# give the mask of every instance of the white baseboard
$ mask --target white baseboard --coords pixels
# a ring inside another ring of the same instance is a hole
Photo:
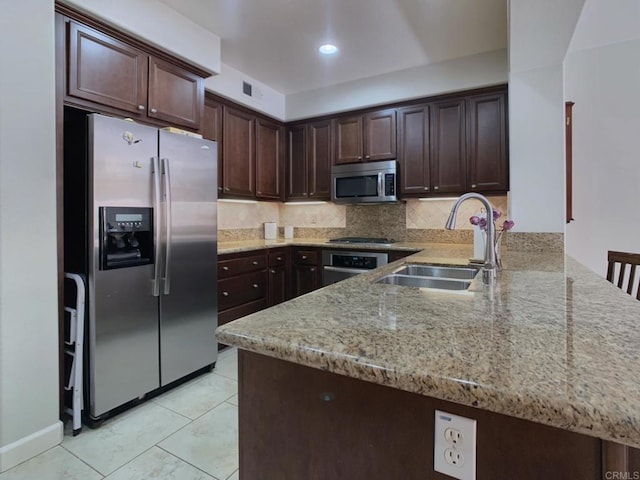
[[[61,443],[63,438],[63,423],[58,421],[52,425],[0,448],[0,473],[5,471],[57,445]]]

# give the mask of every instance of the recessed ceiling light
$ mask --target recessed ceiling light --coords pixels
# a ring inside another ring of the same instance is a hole
[[[336,53],[339,49],[334,45],[330,44],[326,44],[319,47],[319,52],[323,54],[328,55]]]

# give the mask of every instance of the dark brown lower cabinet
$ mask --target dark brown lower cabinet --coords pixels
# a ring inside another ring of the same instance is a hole
[[[521,480],[550,480],[618,478],[636,478],[608,475],[615,468],[634,467],[631,460],[618,467],[607,462],[609,442],[559,429],[350,378],[241,350],[239,354],[239,409],[240,475],[241,480],[320,479],[410,479],[443,480],[452,478],[433,471],[434,416],[437,409],[477,420],[477,479],[482,480],[516,479]],[[639,450],[630,449],[634,456]]]
[[[294,248],[292,256],[292,272],[293,298],[320,288],[322,283],[321,249],[312,249]]]
[[[269,259],[268,262],[269,266],[268,273],[268,306],[276,305],[290,299],[290,275],[289,248],[283,248],[281,249],[275,249],[268,254]]]

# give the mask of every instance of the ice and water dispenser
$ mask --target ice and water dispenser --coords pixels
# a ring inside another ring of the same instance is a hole
[[[100,269],[104,270],[129,267],[153,263],[154,246],[153,241],[153,208],[123,207],[100,207]]]

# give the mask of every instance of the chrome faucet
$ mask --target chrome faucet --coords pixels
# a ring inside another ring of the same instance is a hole
[[[475,192],[471,192],[461,195],[453,206],[446,224],[445,228],[451,231],[455,229],[456,218],[460,205],[466,200],[470,198],[474,198],[480,201],[486,209],[487,216],[486,231],[485,260],[483,272],[483,279],[485,283],[490,283],[495,277],[496,265],[495,246],[494,248],[495,236],[495,226],[493,220],[493,208],[488,199],[484,196]]]

